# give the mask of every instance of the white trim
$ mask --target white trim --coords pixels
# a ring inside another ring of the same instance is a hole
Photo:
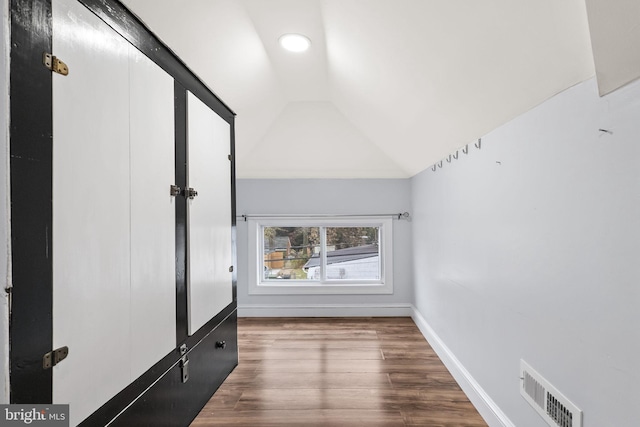
[[[393,294],[393,221],[391,217],[377,217],[369,216],[342,218],[338,217],[334,218],[313,216],[306,216],[302,218],[283,217],[279,218],[257,219],[252,218],[248,219],[248,249],[247,253],[248,275],[248,295],[337,295],[354,294],[358,295]],[[261,226],[303,226],[307,227],[338,226],[379,227],[381,231],[380,239],[381,267],[381,279],[377,281],[363,281],[333,280],[322,283],[313,281],[285,281],[288,283],[268,282],[261,282],[263,264],[262,260]]]
[[[238,317],[408,317],[412,316],[413,308],[411,304],[364,304],[360,305],[336,304],[291,304],[281,305],[259,304],[239,305],[237,310],[238,312]]]
[[[412,307],[412,318],[425,338],[429,343],[465,393],[469,399],[490,427],[516,427],[504,413],[466,369],[453,353],[439,337],[416,308]]]

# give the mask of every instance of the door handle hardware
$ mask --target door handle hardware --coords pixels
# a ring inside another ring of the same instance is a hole
[[[194,199],[198,194],[198,192],[194,189],[190,187],[184,190],[184,195],[189,199]]]

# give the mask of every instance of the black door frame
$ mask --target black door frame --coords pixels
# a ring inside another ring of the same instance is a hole
[[[42,63],[43,52],[51,52],[52,36],[52,0],[10,0],[11,33],[10,98],[10,159],[12,288],[10,315],[10,402],[23,404],[52,403],[52,369],[43,369],[42,362],[44,354],[52,350],[53,321],[52,316],[53,287],[52,276],[52,76]],[[234,133],[235,113],[192,73],[184,63],[119,2],[114,0],[77,0],[172,76],[176,83],[176,100],[187,90],[195,94],[231,126],[231,164],[232,207],[231,218],[235,266],[236,209]],[[218,318],[226,318],[237,306],[237,266],[233,275],[233,301],[222,313],[191,337],[187,336],[186,289],[186,228],[186,199],[184,208],[176,206],[176,290],[178,310],[176,316],[177,331],[176,346],[185,343],[191,348],[208,334]],[[170,354],[140,378],[147,378],[137,387],[142,389],[175,361],[176,355]],[[185,140],[178,134],[183,131],[176,122],[176,179],[180,181],[180,171],[187,167],[178,151],[184,149]],[[186,105],[176,102],[176,117],[186,112]]]

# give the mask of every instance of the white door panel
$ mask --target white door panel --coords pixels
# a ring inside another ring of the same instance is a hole
[[[189,334],[191,335],[229,304],[232,300],[232,274],[228,269],[232,265],[231,240],[231,187],[230,162],[228,158],[230,147],[230,125],[192,94],[188,92],[188,185],[198,191],[198,196],[188,202],[188,243],[189,247],[188,274],[188,288]]]
[[[175,179],[174,80],[76,0],[53,0],[53,53],[69,65],[69,76],[53,75],[53,348],[69,346],[68,358],[53,368],[53,402],[71,404],[71,425],[76,425],[118,393],[175,347],[176,326],[175,259],[175,201],[168,189]],[[193,333],[232,302],[231,190],[230,125],[190,93],[188,99],[188,183],[198,191],[198,196],[188,202],[188,283],[189,334]]]
[[[68,346],[70,350],[68,359],[53,368],[53,402],[71,404],[71,426],[78,423],[127,385],[130,380],[130,285],[129,124],[128,44],[110,28],[75,0],[54,0],[53,5],[53,50],[70,68],[69,76],[53,75],[53,347]]]
[[[175,231],[175,198],[170,196],[169,187],[175,180],[174,82],[172,77],[131,45],[130,77],[131,99],[130,109],[131,199],[131,355],[132,380],[143,373],[175,347],[176,343]]]

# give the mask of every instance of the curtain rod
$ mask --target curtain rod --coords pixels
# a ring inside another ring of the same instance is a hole
[[[333,218],[356,217],[392,217],[398,219],[410,219],[410,214],[406,211],[401,213],[383,214],[248,214],[238,215],[236,219],[242,219],[246,221],[251,218]]]

